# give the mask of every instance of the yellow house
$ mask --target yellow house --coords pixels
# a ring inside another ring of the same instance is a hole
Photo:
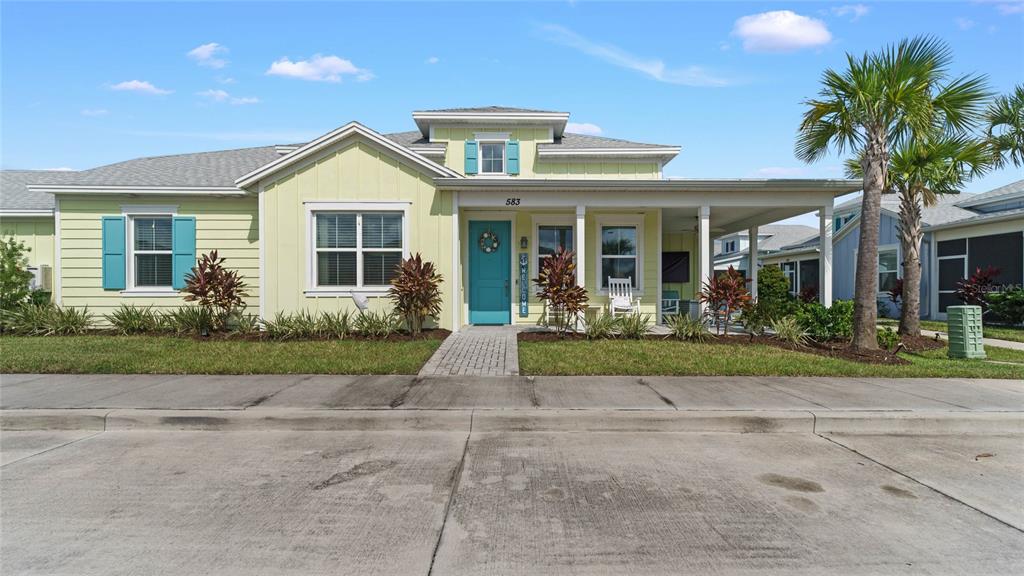
[[[543,310],[532,285],[541,261],[560,246],[575,251],[579,275],[595,309],[605,306],[610,279],[629,285],[642,310],[660,319],[665,311],[697,307],[695,295],[712,270],[712,237],[747,229],[755,251],[758,226],[814,210],[821,212],[822,269],[829,267],[833,198],[860,189],[859,181],[792,179],[665,179],[661,169],[680,152],[680,148],[564,132],[569,113],[488,106],[413,112],[414,131],[384,135],[353,121],[308,143],[137,159],[59,176],[57,180],[28,177],[16,190],[30,202],[51,202],[52,248],[39,244],[52,258],[54,300],[103,313],[123,304],[181,306],[180,288],[197,255],[215,249],[244,275],[250,290],[249,307],[266,319],[282,312],[388,307],[387,290],[396,262],[414,252],[435,263],[443,276],[444,307],[437,324],[453,330],[467,324],[535,323]],[[5,232],[20,221],[10,210],[0,210]],[[47,236],[45,225],[40,233],[16,227],[20,235]],[[826,284],[820,294],[827,303],[832,297]]]

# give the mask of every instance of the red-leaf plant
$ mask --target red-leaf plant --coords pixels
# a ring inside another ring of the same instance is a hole
[[[554,254],[542,259],[538,278],[532,280],[539,288],[538,297],[545,302],[546,310],[555,320],[555,326],[559,335],[564,337],[571,322],[586,311],[588,296],[585,289],[577,284],[576,272],[575,253],[560,246]]]
[[[247,287],[238,271],[228,269],[224,266],[225,258],[219,256],[216,249],[207,254],[203,254],[197,264],[185,278],[186,284],[182,291],[186,293],[184,301],[195,302],[201,307],[208,310],[213,321],[212,330],[223,330],[231,313],[245,309],[244,297],[248,296],[246,291]]]
[[[701,291],[698,297],[700,301],[705,303],[715,318],[716,332],[720,334],[722,322],[724,321],[726,335],[728,331],[728,322],[732,313],[746,308],[751,303],[751,296],[746,286],[749,280],[731,266],[726,272],[714,275],[709,281],[704,283]]]
[[[441,311],[442,299],[439,287],[444,278],[436,272],[435,265],[431,262],[422,260],[419,252],[407,259],[403,259],[396,269],[397,274],[391,281],[392,286],[389,290],[389,296],[394,303],[396,311],[406,319],[411,333],[415,336],[421,332],[424,321],[428,318],[437,318]]]
[[[968,279],[961,280],[957,285],[956,294],[957,298],[968,305],[979,305],[984,312],[988,309],[987,294],[997,291],[999,285],[996,280],[1002,270],[991,265],[983,269],[978,267]]]

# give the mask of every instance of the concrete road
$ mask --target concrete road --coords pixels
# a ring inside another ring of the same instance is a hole
[[[736,434],[605,432],[426,431],[324,432],[301,431],[188,432],[162,431],[4,432],[0,436],[0,513],[2,517],[0,572],[4,574],[400,574],[433,575],[490,574],[614,575],[627,574],[1007,574],[1024,572],[1024,519],[1021,514],[1024,462],[1019,436],[825,436],[808,433]],[[410,402],[443,401],[418,394],[412,391]],[[553,390],[544,397],[557,402],[561,393]],[[662,392],[677,401],[682,391]]]

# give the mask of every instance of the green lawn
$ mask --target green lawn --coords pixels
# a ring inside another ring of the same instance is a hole
[[[932,377],[1024,378],[1024,352],[988,348],[990,358],[1004,361],[1019,362],[1019,365],[1006,365],[974,360],[951,360],[945,357],[945,349],[934,350],[923,354],[903,354],[912,364],[900,366],[873,365],[787,350],[767,345],[700,344],[670,340],[617,340],[577,341],[558,342],[519,342],[520,372],[527,375],[726,375]]]
[[[0,337],[0,373],[98,373],[279,374],[302,373],[333,374],[416,374],[440,344],[441,340],[388,341],[342,340],[320,341],[286,341],[200,340],[167,336],[127,336],[90,335],[61,337]]]
[[[983,336],[988,338],[999,339],[1017,342],[1024,342],[1024,328],[1020,327],[990,326],[987,325],[983,327]],[[946,322],[930,320],[921,320],[921,329],[928,330],[946,332],[947,328]],[[885,325],[898,326],[898,320],[885,318],[879,320],[879,324]]]

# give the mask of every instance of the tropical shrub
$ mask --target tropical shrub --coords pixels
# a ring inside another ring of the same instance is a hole
[[[775,319],[771,326],[776,338],[782,341],[797,345],[805,345],[807,340],[807,332],[798,320],[793,316]]]
[[[794,313],[798,304],[789,292],[789,280],[779,266],[770,265],[760,268],[758,272],[758,286],[757,303],[766,317],[772,320]]]
[[[721,333],[721,326],[724,321],[726,333],[728,330],[728,323],[732,312],[741,310],[747,307],[751,301],[751,297],[746,285],[749,280],[733,267],[731,265],[725,273],[713,275],[710,280],[704,283],[701,291],[698,296],[699,300],[707,304],[711,312],[715,314],[715,323],[717,332]]]
[[[353,325],[354,331],[367,338],[383,339],[398,332],[401,328],[403,321],[402,317],[395,313],[390,311],[362,311],[353,319]]]
[[[160,314],[153,311],[152,307],[137,307],[133,305],[126,305],[122,304],[118,309],[104,317],[114,330],[123,335],[151,332],[158,330],[163,324]]]
[[[1015,287],[987,294],[986,300],[989,304],[991,312],[997,316],[1001,320],[1011,324],[1024,324],[1024,288],[1020,287]]]
[[[697,319],[693,319],[686,315],[676,315],[666,318],[666,325],[670,332],[672,337],[681,340],[700,342],[706,341],[710,336],[701,320]]]
[[[588,300],[588,296],[585,289],[577,284],[575,256],[575,252],[560,246],[555,253],[543,259],[538,277],[532,281],[539,287],[538,297],[545,303],[545,323],[553,321],[557,331],[563,338],[571,323],[585,311]]]
[[[288,313],[278,312],[273,319],[264,321],[264,325],[267,336],[272,339],[283,340],[306,339],[315,338],[320,335],[319,323],[315,315],[305,309],[295,313]]]
[[[436,320],[441,311],[442,299],[439,286],[443,281],[443,277],[437,273],[434,264],[428,261],[423,261],[419,253],[407,259],[403,259],[397,267],[397,274],[391,281],[392,286],[389,290],[389,296],[393,302],[395,311],[404,317],[410,331],[414,335],[420,334],[425,319],[432,318]]]
[[[339,311],[335,312],[324,312],[317,318],[316,327],[319,336],[326,338],[343,339],[347,337],[352,331],[352,317],[353,315],[351,311]]]
[[[619,333],[622,338],[629,339],[641,339],[647,335],[651,324],[651,314],[632,313],[618,318],[619,322]]]
[[[818,290],[816,286],[807,286],[800,291],[799,296],[799,300],[803,303],[807,303],[814,302],[818,300]]]
[[[802,327],[806,330],[809,336],[816,341],[821,342],[833,340],[847,340],[852,336],[853,326],[853,301],[836,301],[830,309],[817,302],[813,302],[802,305],[797,314],[797,319]]]
[[[232,328],[234,332],[240,335],[249,335],[258,334],[261,329],[261,323],[259,317],[254,314],[238,314],[237,321]]]
[[[72,335],[83,334],[93,327],[94,323],[93,315],[85,308],[79,309],[68,307],[62,308],[49,304],[41,305],[25,304],[13,310],[5,311],[5,329],[17,334],[35,336]]]
[[[620,324],[619,318],[605,313],[586,323],[585,330],[585,334],[588,339],[602,339],[615,337]]]
[[[981,307],[984,312],[988,309],[988,302],[986,298],[988,294],[998,289],[996,279],[1000,273],[1000,268],[989,266],[983,269],[979,267],[969,278],[961,280],[957,285],[956,292],[957,298],[967,305],[976,305]]]
[[[226,259],[219,256],[216,249],[207,254],[203,254],[185,278],[186,284],[183,290],[186,294],[184,301],[196,302],[199,307],[206,310],[212,320],[210,329],[223,330],[232,313],[245,309],[244,297],[248,296],[245,283],[238,271],[230,270],[224,266]]]
[[[885,350],[891,351],[899,344],[900,338],[896,331],[891,327],[887,326],[877,331],[877,336],[876,336],[879,347]]]
[[[29,303],[37,305],[43,305],[52,303],[52,292],[45,290],[32,290],[29,295]]]
[[[194,306],[182,306],[162,313],[162,324],[165,328],[178,334],[208,335],[215,327],[214,311],[210,307]]]
[[[11,310],[27,300],[30,294],[30,286],[33,275],[28,269],[28,262],[27,253],[31,250],[23,243],[11,237],[0,241],[0,310]]]
[[[892,288],[889,289],[888,294],[889,298],[893,305],[897,305],[898,306],[903,294],[903,288],[904,282],[902,278],[897,279]]]
[[[765,328],[769,326],[773,320],[768,314],[760,302],[755,302],[751,301],[743,310],[739,321],[752,337],[764,334]]]

